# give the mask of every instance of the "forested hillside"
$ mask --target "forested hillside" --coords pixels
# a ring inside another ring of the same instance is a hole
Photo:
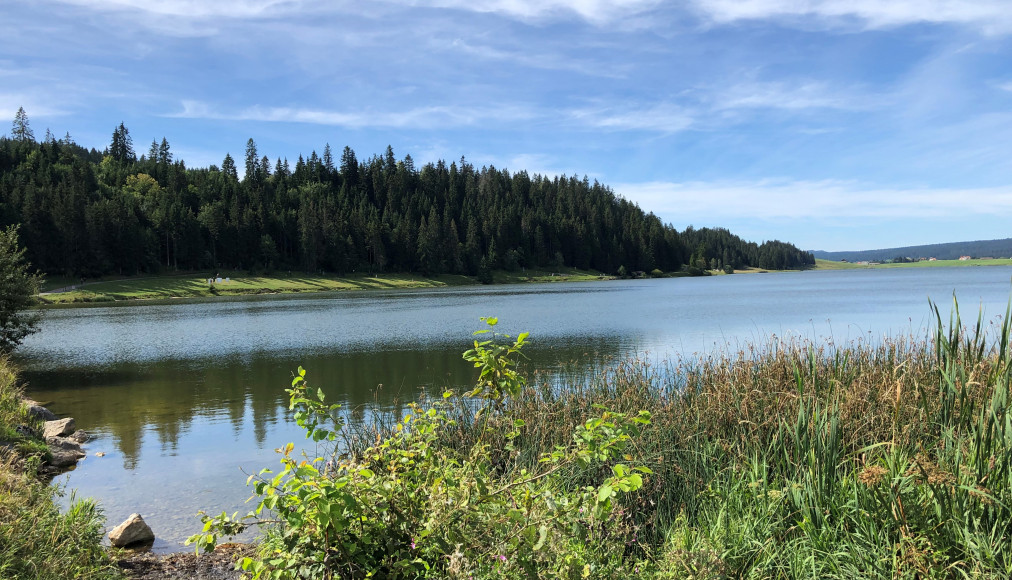
[[[787,243],[748,243],[722,229],[689,229],[681,233],[596,181],[562,176],[553,177],[474,166],[464,160],[415,166],[410,156],[397,160],[392,149],[363,161],[347,146],[336,159],[329,145],[290,165],[288,159],[271,162],[250,138],[242,161],[225,155],[220,167],[190,168],[173,156],[168,140],[152,141],[150,149],[137,157],[127,128],[120,123],[104,151],[80,147],[71,137],[35,139],[21,111],[10,137],[0,138],[0,225],[21,224],[20,234],[33,264],[47,273],[88,276],[174,270],[229,268],[249,270],[291,269],[339,273],[395,271],[481,275],[496,269],[568,266],[614,273],[619,269],[676,271],[689,264],[700,269],[751,266],[773,269],[798,268],[814,264],[812,256]]]

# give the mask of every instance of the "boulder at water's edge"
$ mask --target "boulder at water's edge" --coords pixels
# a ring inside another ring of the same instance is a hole
[[[135,544],[150,543],[154,541],[155,537],[152,530],[144,521],[140,514],[134,513],[129,516],[126,521],[117,526],[107,534],[113,547],[127,547]]]

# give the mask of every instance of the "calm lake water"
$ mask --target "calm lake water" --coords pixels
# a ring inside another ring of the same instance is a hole
[[[698,353],[786,335],[841,341],[921,331],[931,324],[929,296],[947,313],[955,291],[964,312],[975,316],[978,306],[990,317],[1004,314],[1012,286],[1012,267],[826,271],[692,278],[279,296],[48,309],[40,332],[28,339],[19,353],[29,394],[96,437],[85,446],[90,456],[61,480],[78,495],[98,498],[112,527],[134,511],[142,514],[158,536],[155,551],[181,551],[183,539],[201,528],[195,512],[247,511],[246,475],[277,464],[276,447],[305,440],[300,430],[288,420],[285,389],[298,365],[307,368],[310,382],[344,405],[352,421],[367,421],[377,414],[396,417],[422,390],[469,384],[473,371],[460,357],[483,316],[498,316],[504,333],[531,332],[529,367],[551,372],[567,364],[592,365],[615,357],[642,356],[657,358]]]

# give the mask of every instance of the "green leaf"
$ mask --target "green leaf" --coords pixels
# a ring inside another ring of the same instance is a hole
[[[544,524],[539,527],[539,538],[537,542],[533,547],[533,551],[539,551],[543,546],[547,537],[548,530]]]
[[[598,502],[602,503],[609,499],[612,496],[613,492],[612,486],[608,484],[604,484],[599,488],[597,498]]]
[[[637,473],[633,473],[628,476],[627,480],[631,486],[631,491],[637,490],[642,487],[643,481],[641,475]]]

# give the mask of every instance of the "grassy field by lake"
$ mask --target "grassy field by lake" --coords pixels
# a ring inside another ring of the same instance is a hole
[[[221,272],[223,282],[209,284],[205,273],[170,274],[153,276],[141,276],[82,282],[59,277],[47,282],[40,298],[44,304],[57,304],[206,297],[236,295],[418,288],[432,288],[478,284],[474,278],[461,275],[442,275],[428,277],[416,274],[389,273],[374,275],[333,276],[277,273],[260,276]],[[600,273],[569,268],[553,270],[528,270],[520,272],[496,272],[493,277],[495,283],[553,282],[597,280],[611,278]]]
[[[434,288],[479,284],[475,278],[461,275],[424,276],[419,274],[393,273],[335,276],[276,272],[269,275],[256,275],[220,273],[228,282],[208,284],[205,272],[112,278],[84,282],[56,275],[47,279],[40,299],[45,304],[58,304],[207,297],[237,295],[418,288]],[[553,270],[495,271],[492,281],[497,284],[607,280],[615,277],[600,272],[570,268],[561,268]],[[831,270],[1012,265],[1012,260],[1004,259],[944,260],[889,264],[858,264],[817,259],[815,270]],[[765,269],[752,268],[734,271],[736,274],[773,272]],[[722,271],[711,271],[716,276]]]
[[[983,266],[1012,265],[1012,259],[982,259],[960,260],[946,260],[924,261],[904,263],[863,264],[816,259],[816,270],[866,269],[895,268],[953,267]]]

